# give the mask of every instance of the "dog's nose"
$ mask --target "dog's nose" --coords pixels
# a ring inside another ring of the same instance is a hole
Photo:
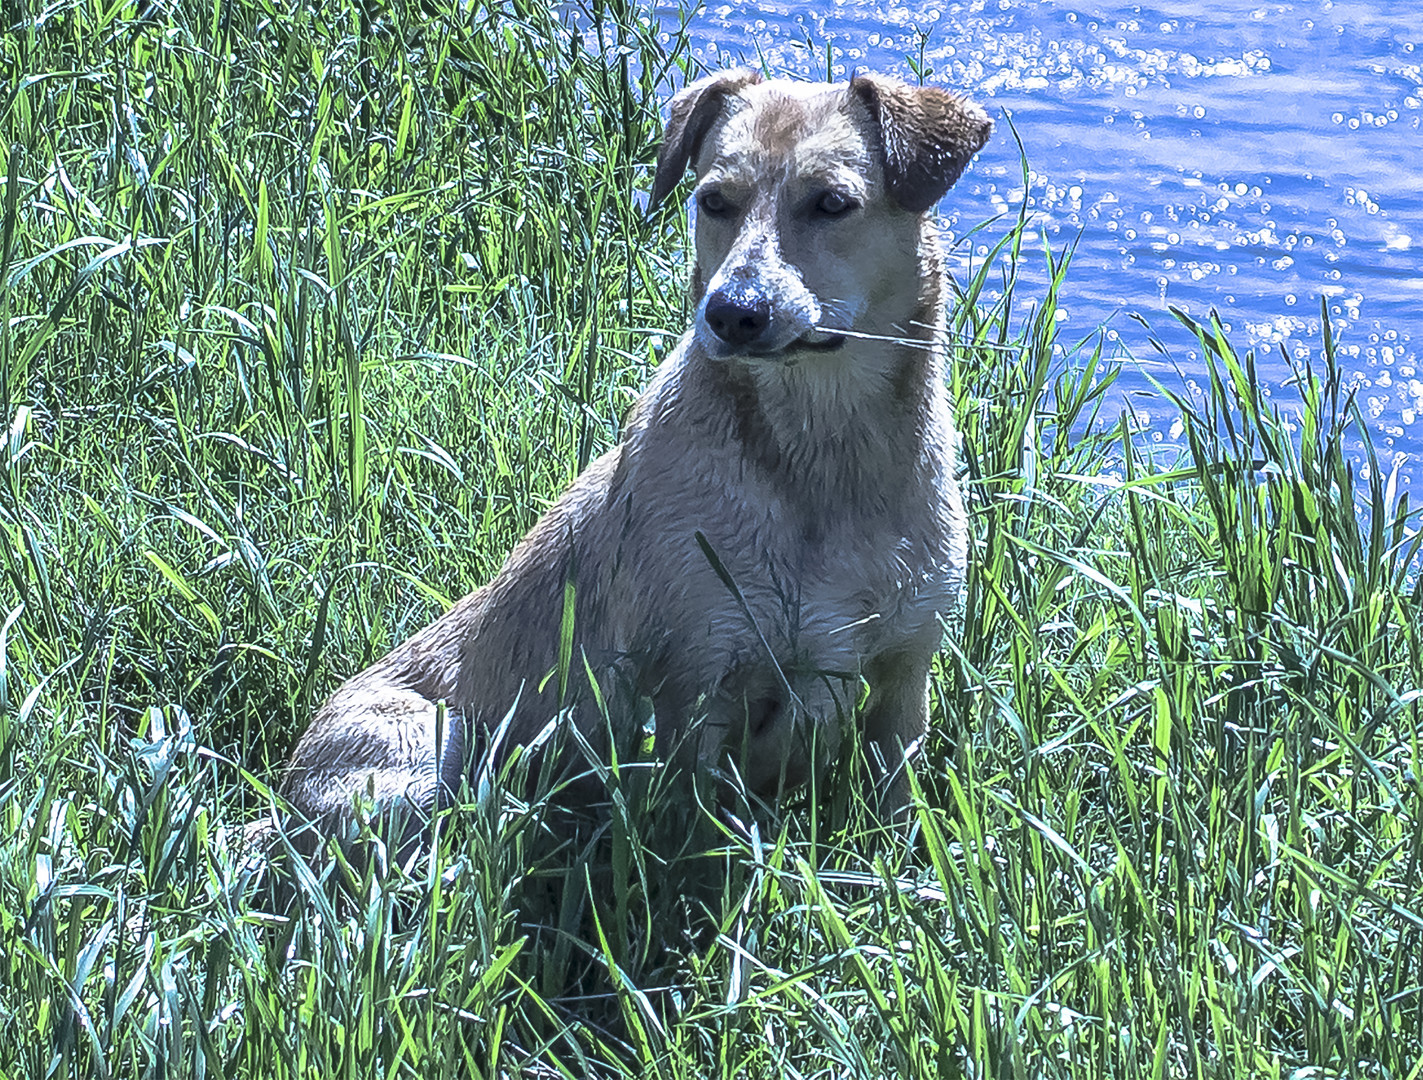
[[[763,334],[770,324],[771,314],[771,304],[765,296],[750,292],[734,293],[717,292],[708,297],[704,316],[709,327],[717,336],[731,345],[742,346],[750,343]]]

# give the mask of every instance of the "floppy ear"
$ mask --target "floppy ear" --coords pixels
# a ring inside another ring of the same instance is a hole
[[[699,151],[702,141],[721,111],[726,96],[762,80],[760,72],[749,68],[740,68],[712,74],[688,85],[671,99],[668,121],[659,153],[649,205],[649,210],[660,204],[673,189]]]
[[[849,93],[864,104],[877,127],[883,151],[887,192],[905,209],[921,213],[937,203],[958,178],[974,154],[987,142],[993,124],[982,108],[966,99],[935,87],[914,87],[884,76],[858,73],[850,82]]]

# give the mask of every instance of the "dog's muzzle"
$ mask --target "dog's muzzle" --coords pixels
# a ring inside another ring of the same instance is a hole
[[[708,326],[718,339],[737,349],[744,349],[766,335],[771,323],[771,305],[767,297],[753,290],[722,291],[708,297],[703,315]]]
[[[771,357],[799,351],[829,352],[840,348],[846,341],[844,335],[812,328],[784,344],[776,342],[772,305],[764,294],[752,289],[728,290],[718,291],[708,296],[702,316],[707,326],[719,341],[725,344],[729,351],[755,356]]]

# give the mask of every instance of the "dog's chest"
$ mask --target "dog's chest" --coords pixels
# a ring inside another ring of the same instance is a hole
[[[811,651],[853,655],[859,662],[885,652],[908,648],[933,649],[941,636],[940,616],[946,616],[955,608],[961,575],[949,552],[926,537],[910,537],[886,534],[824,552],[819,565],[807,566],[799,583],[798,631]]]
[[[782,658],[794,657],[850,672],[882,653],[907,649],[929,653],[941,639],[940,617],[955,610],[963,562],[962,516],[949,462],[902,451],[892,456],[880,437],[893,418],[833,414],[823,402],[800,401],[801,417],[784,401],[775,430],[801,425],[796,439],[781,438],[773,454],[730,420],[714,438],[688,438],[718,429],[687,422],[716,398],[673,370],[650,392],[652,404],[629,440],[609,497],[608,529],[618,536],[610,583],[618,597],[607,608],[618,615],[614,646],[651,655],[705,651],[714,656],[738,655],[769,646]]]
[[[906,650],[928,653],[937,647],[942,632],[940,620],[956,608],[961,572],[949,537],[931,529],[909,536],[903,530],[838,528],[810,541],[800,521],[783,521],[771,528],[765,519],[740,521],[742,528],[727,529],[725,517],[687,548],[682,574],[655,591],[670,602],[648,609],[654,622],[667,620],[659,637],[696,649],[709,645],[713,653],[742,654],[769,646],[782,665],[807,665],[816,670],[853,673],[878,655]]]

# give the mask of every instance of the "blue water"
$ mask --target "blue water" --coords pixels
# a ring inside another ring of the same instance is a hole
[[[1005,118],[1012,115],[1032,171],[1029,191],[1038,230],[1058,250],[1081,234],[1069,276],[1061,340],[1073,341],[1102,326],[1115,347],[1139,359],[1120,379],[1120,408],[1132,410],[1154,440],[1178,436],[1147,375],[1176,380],[1131,314],[1145,318],[1190,383],[1201,375],[1201,358],[1166,310],[1171,303],[1201,318],[1216,308],[1238,347],[1258,350],[1262,380],[1283,405],[1292,397],[1281,347],[1298,360],[1319,355],[1322,296],[1385,470],[1397,468],[1400,489],[1423,474],[1423,136],[1423,14],[1415,0],[1276,2],[1170,2],[1151,5],[1092,5],[1014,0],[882,5],[864,0],[836,0],[827,5],[777,4],[754,10],[719,2],[695,12],[690,23],[698,58],[713,67],[763,57],[773,69],[806,77],[847,76],[859,64],[913,78],[911,61],[931,70],[929,81],[963,90],[984,104],[997,121],[996,135],[943,204],[946,223],[958,235],[994,214],[1015,212],[1024,195],[1019,157]],[[1042,274],[1029,288],[1046,291]]]

